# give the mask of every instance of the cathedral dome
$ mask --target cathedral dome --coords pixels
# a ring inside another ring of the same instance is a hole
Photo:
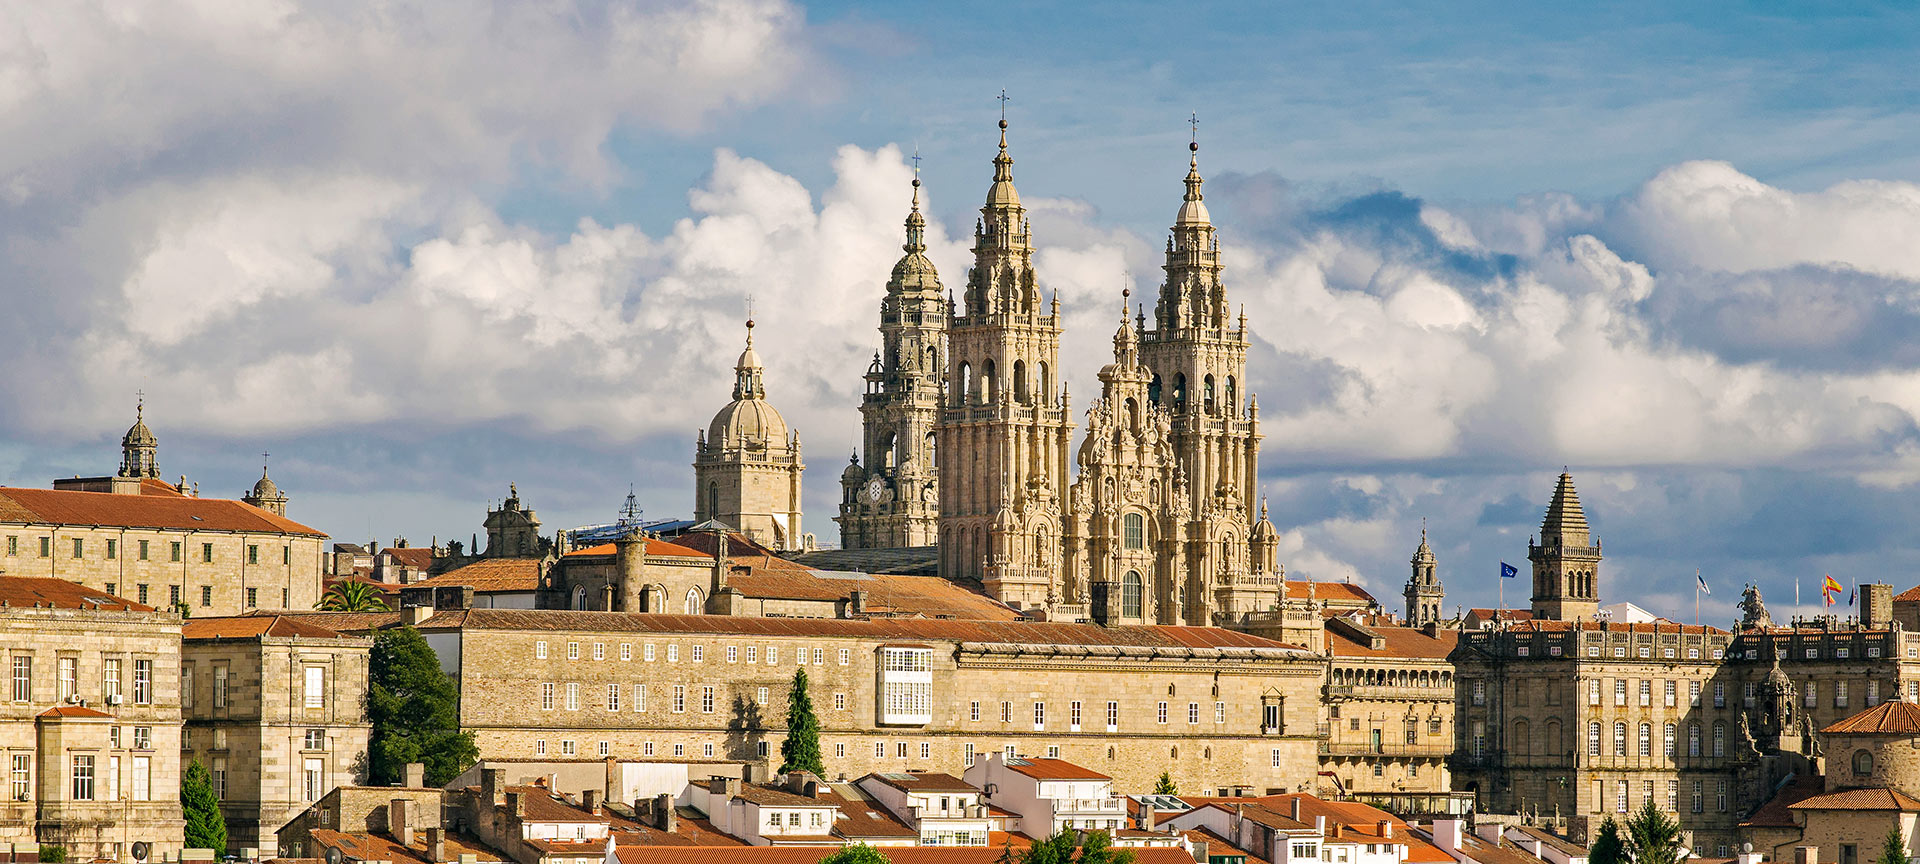
[[[136,423],[123,435],[123,447],[152,446],[156,445],[156,438],[144,422],[143,416],[137,415]]]
[[[1201,189],[1203,181],[1197,170],[1197,143],[1189,145],[1194,154],[1190,161],[1190,171],[1184,181],[1187,189],[1175,222],[1177,226],[1210,224],[1210,214],[1204,203]]]
[[[788,438],[788,428],[781,414],[769,403],[762,398],[734,400],[716,414],[709,427],[708,438],[709,445],[740,446],[782,446]]]
[[[267,499],[280,497],[278,487],[263,470],[263,477],[253,485],[251,497],[258,499]]]
[[[994,181],[990,187],[985,206],[991,208],[1017,208],[1020,204],[1018,194],[1013,184],[1011,172],[1012,159],[1008,154],[1005,134],[1006,122],[1003,118],[1000,122],[1001,135],[999,152],[994,160],[995,170]]]
[[[926,255],[920,252],[913,252],[903,256],[894,266],[891,277],[892,284],[908,290],[940,290],[941,286],[935,266]]]

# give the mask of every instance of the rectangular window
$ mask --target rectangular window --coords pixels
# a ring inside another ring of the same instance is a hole
[[[836,692],[833,699],[834,710],[846,710],[846,699],[844,693]]]
[[[1667,810],[1677,813],[1680,809],[1679,786],[1679,780],[1669,780],[1667,784]]]
[[[1623,707],[1627,704],[1628,682],[1626,679],[1614,679],[1614,705],[1617,707]]]
[[[1168,703],[1164,701],[1157,702],[1156,717],[1156,722],[1163,725],[1168,722]]]
[[[647,710],[646,705],[647,687],[643,684],[636,684],[634,687],[633,700],[635,712],[642,713]]]
[[[1716,811],[1723,813],[1728,812],[1728,796],[1727,783],[1725,780],[1717,781]]]
[[[212,698],[212,707],[217,710],[225,709],[227,705],[228,687],[228,666],[216,664],[213,671]]]
[[[907,758],[909,750],[907,742],[896,742],[896,756],[899,758]]]
[[[71,793],[70,797],[74,800],[89,801],[95,798],[94,755],[73,755],[72,759],[71,780]]]
[[[643,647],[642,656],[643,661],[651,663],[655,661],[655,647],[653,643],[644,643]]]
[[[1225,702],[1219,701],[1214,702],[1214,722],[1217,724],[1222,724],[1226,722],[1226,706]]]
[[[31,655],[17,654],[12,657],[11,691],[11,700],[18,702],[31,701],[32,659]]]
[[[132,743],[135,750],[152,750],[152,726],[134,726],[133,730]]]
[[[571,641],[567,643],[567,654],[566,659],[571,660],[578,660],[580,657],[580,643]]]
[[[212,604],[212,586],[208,585],[201,587],[201,596],[200,605],[204,608],[210,608]]]
[[[1000,704],[1001,709],[1000,714],[1002,723],[1010,723],[1012,715],[1011,701],[1002,701]]]
[[[202,543],[202,563],[210,563],[214,561],[213,544],[209,543]]]
[[[565,708],[569,711],[578,711],[580,706],[579,693],[579,684],[576,682],[568,682],[565,691]]]
[[[1700,707],[1701,703],[1701,682],[1697,680],[1688,681],[1689,685],[1689,707]]]
[[[1693,780],[1691,791],[1692,794],[1690,812],[1697,814],[1703,812],[1703,806],[1702,785],[1703,781]]]
[[[685,685],[674,685],[672,695],[672,713],[685,713]]]
[[[812,663],[815,665],[824,665],[824,649],[819,647],[812,648]]]
[[[1270,767],[1279,768],[1282,763],[1282,749],[1275,748],[1270,750]]]
[[[1600,706],[1601,680],[1597,679],[1590,679],[1588,683],[1588,704],[1591,706]]]
[[[1474,680],[1471,692],[1472,704],[1476,706],[1482,706],[1486,704],[1486,689],[1484,681]]]
[[[77,694],[77,658],[71,657],[62,657],[57,660],[57,696],[58,700],[64,702],[72,700]]]
[[[632,657],[632,643],[621,643],[619,651],[620,660],[624,662],[630,662]]]
[[[714,695],[714,686],[707,685],[702,687],[701,706],[701,713],[708,714],[714,713],[715,704]]]
[[[146,583],[141,583],[137,585],[137,602],[145,605],[149,603],[149,585]]]
[[[248,587],[245,594],[246,600],[246,604],[248,608],[258,608],[258,601],[257,597],[258,589],[254,587]]]
[[[75,559],[79,559],[83,558],[84,543],[83,538],[72,538],[72,553],[71,557]]]
[[[147,801],[151,799],[151,756],[134,756],[131,760],[131,781],[132,801]],[[216,797],[223,795],[225,790],[216,787]],[[224,787],[224,776],[220,785]]]
[[[137,554],[139,560],[144,561],[149,560],[150,550],[150,543],[147,539],[138,541]]]
[[[577,754],[576,743],[573,739],[566,739],[561,741],[561,756],[573,756]]]
[[[1844,708],[1848,706],[1848,686],[1846,680],[1835,682],[1834,697],[1834,707],[1839,708]]]
[[[727,646],[725,654],[727,662],[731,664],[738,662],[738,650],[736,646]]]
[[[51,539],[48,537],[39,537],[39,558],[47,558],[51,557]]]
[[[182,559],[182,551],[183,545],[181,541],[170,541],[170,561],[179,563]]]
[[[31,800],[32,785],[31,756],[27,754],[16,753],[11,756],[11,801],[26,801]]]
[[[874,741],[874,754],[876,758],[885,758],[885,741]]]
[[[654,756],[654,742],[650,741],[643,742],[642,750],[643,756],[650,757]]]
[[[610,755],[610,742],[603,740],[598,742],[597,747],[597,754],[602,757],[606,757]],[[763,746],[767,743],[763,741],[761,744]]]
[[[120,795],[119,785],[122,769],[122,758],[118,755],[109,755],[107,759],[105,782],[104,800],[111,801],[119,800]]]
[[[110,560],[117,559],[118,544],[116,539],[107,539],[105,542],[105,557]]]
[[[963,746],[963,766],[971,768],[975,763],[975,748],[973,743],[965,743]],[[837,755],[844,755],[839,750],[841,745],[836,745],[836,751]],[[22,756],[15,759],[23,759],[26,757]]]
[[[536,659],[547,659],[547,643],[543,640],[538,640],[535,645],[535,653]]]
[[[325,707],[325,668],[320,666],[305,666],[304,671],[304,697],[303,704],[306,709],[320,709]]]
[[[745,662],[749,664],[756,664],[758,661],[758,647],[749,645],[745,647],[744,653],[745,657]]]
[[[541,690],[541,700],[542,710],[553,711],[556,703],[556,684],[553,682],[544,682],[540,684]]]
[[[1109,732],[1117,731],[1119,714],[1117,701],[1108,701],[1106,708],[1106,725]]]
[[[1615,809],[1617,813],[1628,813],[1630,803],[1630,781],[1621,780],[1616,783]]]
[[[171,606],[176,607],[180,606],[182,602],[182,586],[178,585],[171,585],[169,588],[169,602]]]
[[[1642,707],[1650,707],[1652,703],[1652,686],[1653,682],[1649,680],[1643,680],[1639,682],[1639,705]]]
[[[770,666],[778,664],[778,648],[774,646],[769,646],[766,650],[766,664]]]
[[[1188,707],[1187,716],[1189,725],[1197,725],[1200,720],[1200,705],[1196,702],[1190,702]]]
[[[291,546],[284,546],[282,549],[283,565],[291,565]]]
[[[696,644],[690,647],[690,661],[696,663],[703,662],[704,652],[704,646]]]
[[[248,544],[247,549],[247,563],[250,565],[257,565],[259,562],[259,548],[257,544]]]
[[[606,689],[607,695],[606,704],[608,712],[616,712],[620,710],[620,701],[622,688],[621,684],[613,683],[609,683]]]
[[[980,703],[978,700],[971,700],[969,708],[969,721],[979,721],[981,716]]]
[[[1035,702],[1033,705],[1033,723],[1036,731],[1043,729],[1046,721],[1046,702]]]
[[[756,705],[765,706],[769,704],[769,690],[766,686],[757,687],[756,696]]]
[[[545,739],[536,739],[534,748],[536,756],[545,756],[547,753],[547,747]]]
[[[1867,683],[1867,689],[1865,697],[1865,707],[1872,707],[1878,704],[1878,681],[1870,680]]]
[[[11,535],[7,537],[6,548],[6,555],[10,557],[17,556],[18,542],[18,537]]]
[[[308,758],[303,760],[303,786],[304,800],[310,802],[319,800],[325,793],[324,776],[324,760],[319,758]]]
[[[303,749],[310,751],[320,751],[325,749],[325,729],[309,729],[305,732]]]
[[[1818,703],[1817,690],[1817,684],[1813,681],[1809,680],[1805,685],[1804,696],[1804,707],[1809,708],[1816,708]]]
[[[1069,712],[1070,731],[1078,731],[1081,724],[1082,714],[1082,704],[1079,700],[1070,701]]]
[[[605,647],[604,643],[596,642],[593,645],[593,660],[598,661],[604,660],[605,656]]]
[[[1725,708],[1726,704],[1725,689],[1725,682],[1721,681],[1715,681],[1713,688],[1713,703],[1715,708],[1720,709]]]
[[[121,659],[112,657],[103,658],[103,682],[102,693],[110,705],[117,701],[122,694],[121,665]]]

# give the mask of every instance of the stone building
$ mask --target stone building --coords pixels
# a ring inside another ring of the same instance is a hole
[[[1458,631],[1442,630],[1436,625],[1414,628],[1393,625],[1390,618],[1356,616],[1326,618],[1326,651],[1331,661],[1325,693],[1329,735],[1320,745],[1320,770],[1338,779],[1338,792],[1402,814],[1450,813],[1460,809],[1453,799],[1448,761],[1455,751],[1455,672],[1449,657],[1457,643]]]
[[[57,479],[52,490],[0,487],[0,570],[16,575],[66,579],[147,605],[185,608],[197,615],[237,615],[253,609],[311,608],[320,599],[325,534],[284,517],[285,497],[275,488],[268,497],[254,499],[278,507],[269,511],[246,501],[200,498],[194,488],[157,479],[157,441],[141,418],[124,436],[121,472],[113,477]]]
[[[364,711],[370,642],[277,614],[223,618],[194,618],[183,624],[179,663],[180,705],[185,725],[180,753],[183,760],[197,759],[207,766],[226,818],[232,848],[274,848],[274,831],[337,785],[354,785],[364,779],[370,726]]]
[[[790,431],[781,414],[765,399],[762,364],[752,345],[753,322],[748,320],[746,346],[736,364],[733,400],[719,411],[697,441],[694,465],[695,521],[716,521],[737,529],[765,547],[778,551],[804,549],[807,541],[802,529],[801,482],[804,468],[798,431]]]
[[[945,341],[948,307],[937,272],[926,253],[924,219],[919,210],[919,178],[915,176],[912,208],[906,222],[905,255],[895,264],[880,307],[882,346],[868,370],[862,405],[864,467],[857,453],[843,473],[839,522],[842,548],[851,549],[933,546],[936,542],[940,507],[934,431],[939,419],[945,379]]]
[[[180,647],[180,618],[67,580],[0,575],[0,652],[5,658],[7,698],[0,706],[0,749],[3,753],[7,796],[0,800],[0,842],[64,847],[70,860],[132,860],[134,842],[149,843],[149,860],[179,856],[184,826],[179,800],[181,724],[175,659]]]
[[[796,670],[808,673],[828,772],[850,776],[915,769],[957,773],[986,751],[1068,759],[1111,775],[1122,788],[1149,788],[1163,770],[1184,788],[1251,792],[1302,787],[1313,779],[1323,660],[1297,648],[1217,628],[1103,627],[1080,624],[915,619],[834,620],[475,609],[439,612],[419,626],[462,685],[461,721],[487,758],[722,758],[761,761],[778,751],[789,689]]]

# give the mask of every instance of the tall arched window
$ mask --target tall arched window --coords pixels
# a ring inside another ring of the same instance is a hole
[[[1162,382],[1159,375],[1155,374],[1150,383],[1148,389],[1148,399],[1153,404],[1158,406],[1161,402]]]
[[[1210,374],[1204,377],[1203,392],[1203,410],[1210,415],[1215,414],[1217,406],[1215,399],[1215,384],[1214,377]]]
[[[1601,755],[1601,724],[1597,722],[1590,722],[1587,731],[1587,750],[1589,756],[1597,757]]]
[[[1236,382],[1234,376],[1227,376],[1224,391],[1224,403],[1227,413],[1234,415],[1238,414],[1238,408]]]
[[[1701,754],[1701,727],[1697,724],[1689,724],[1688,729],[1688,757],[1699,757]]]
[[[1030,399],[1026,376],[1026,368],[1023,360],[1016,359],[1013,368],[1013,384],[1015,401],[1021,404],[1028,404]]]
[[[707,519],[717,519],[720,512],[719,495],[719,489],[716,481],[710,481],[707,488]]]
[[[1867,750],[1863,749],[1856,752],[1852,758],[1852,770],[1855,775],[1863,777],[1872,775],[1874,761],[1872,753]]]
[[[1184,373],[1177,373],[1174,382],[1174,405],[1176,412],[1184,411],[1186,405],[1187,391],[1187,384]]]
[[[963,361],[959,366],[956,393],[956,403],[960,405],[970,404],[973,400],[973,396],[975,389],[972,377],[971,365]]]
[[[1127,513],[1123,518],[1123,547],[1130,550],[1144,549],[1145,542],[1144,515],[1137,513]]]
[[[1143,587],[1142,578],[1138,572],[1129,570],[1123,578],[1122,605],[1122,616],[1128,618],[1140,618],[1142,614],[1142,597]]]
[[[1051,391],[1048,364],[1044,361],[1039,361],[1037,365],[1038,369],[1037,384],[1035,398],[1043,404],[1051,398]]]
[[[688,589],[685,598],[684,614],[691,615],[697,615],[704,614],[704,605],[702,593],[698,587]]]
[[[995,362],[989,358],[982,367],[980,387],[980,398],[983,403],[990,404],[996,401],[998,397]]]
[[[925,435],[925,448],[924,450],[929,467],[938,467],[937,448],[935,444],[935,433],[930,431]]]
[[[574,586],[571,609],[576,610],[586,610],[586,594],[584,586]]]
[[[1523,719],[1514,721],[1512,739],[1509,743],[1513,752],[1519,755],[1528,755],[1530,751],[1530,736],[1528,723]],[[1417,732],[1417,721],[1410,721],[1409,728]]]
[[[1643,723],[1639,726],[1638,755],[1642,757],[1650,757],[1652,752],[1652,729],[1651,724]]]
[[[1676,755],[1676,725],[1672,723],[1666,723],[1663,731],[1664,743],[1664,751],[1667,757],[1671,758]]]

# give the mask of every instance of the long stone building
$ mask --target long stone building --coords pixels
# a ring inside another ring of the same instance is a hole
[[[255,609],[308,609],[319,601],[326,534],[285,517],[287,498],[266,475],[240,500],[202,498],[195,487],[158,478],[156,438],[144,422],[143,414],[123,437],[121,468],[112,476],[55,480],[53,490],[0,487],[0,569],[12,574],[66,579],[150,606],[184,609],[197,616],[237,615]]]
[[[670,758],[763,760],[778,752],[794,672],[807,672],[827,769],[832,775],[927,770],[958,774],[986,751],[1068,759],[1110,775],[1121,788],[1148,788],[1166,771],[1184,788],[1226,794],[1308,789],[1315,775],[1323,661],[1304,649],[1222,629],[919,619],[842,620],[474,609],[438,612],[418,625],[462,690],[461,719],[487,758]]]

